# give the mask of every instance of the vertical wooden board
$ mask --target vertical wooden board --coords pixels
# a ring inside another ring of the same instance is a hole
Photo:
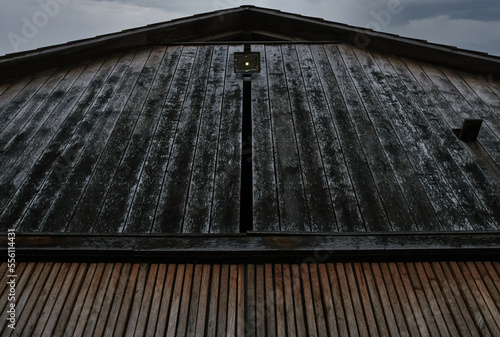
[[[189,312],[187,316],[187,330],[185,334],[187,336],[194,336],[196,329],[197,325],[198,311],[200,308],[200,302],[203,301],[203,294],[201,291],[202,275],[202,271],[204,266],[200,264],[195,264],[192,280],[191,298],[189,306]]]
[[[227,331],[228,311],[229,276],[230,278],[229,270],[229,265],[223,264],[221,267],[220,282],[218,303],[217,336],[221,337],[225,336]]]
[[[318,266],[314,263],[309,264],[311,288],[314,305],[316,319],[316,323],[319,336],[328,336],[326,321],[326,317],[323,306],[323,301],[324,293],[321,292],[320,281],[319,283]]]
[[[271,114],[271,125],[273,137],[279,208],[280,224],[280,231],[310,231],[310,223],[305,196],[303,179],[300,165],[300,161],[290,105],[289,94],[285,79],[284,62],[280,46],[266,45],[266,62]]]
[[[44,137],[46,129],[49,129],[52,122],[57,126],[59,122],[56,117],[60,111],[57,110],[58,105],[64,107],[67,92],[84,69],[86,65],[86,63],[64,71],[46,83],[51,82],[39,103],[36,107],[33,107],[32,118],[23,126],[13,124],[11,128],[4,130],[6,138],[10,140],[2,147],[0,154],[0,163],[2,163],[2,169],[0,184],[4,185],[7,180],[11,183],[8,186],[18,188],[27,173],[32,162],[37,159],[37,155],[43,150],[46,142],[50,140],[51,135]]]
[[[192,293],[193,273],[194,266],[191,264],[186,264],[184,280],[182,291],[182,296],[179,310],[176,336],[185,336],[187,328],[190,301]]]
[[[49,277],[54,266],[54,263],[37,263],[36,269],[34,270],[33,275],[28,281],[23,292],[16,299],[16,315],[18,318],[16,322],[16,334],[21,335],[31,314],[33,307],[36,303],[46,281]],[[1,336],[6,336],[10,330],[4,327],[4,334]]]
[[[408,93],[404,89],[404,84],[399,79],[398,74],[394,74],[386,59],[376,54],[372,55],[365,51],[354,49],[353,50],[368,81],[365,85],[371,85],[371,90],[366,100],[366,105],[371,107],[372,111],[369,115],[373,121],[380,140],[398,181],[410,211],[414,218],[415,223],[399,226],[399,230],[436,230],[439,226],[439,221],[436,217],[433,206],[427,195],[427,190],[436,179],[425,179],[429,168],[436,170],[436,159],[430,156],[428,146],[435,146],[435,144],[425,142],[407,115],[417,108],[407,102]],[[406,107],[402,106],[406,101]]]
[[[32,75],[24,76],[13,81],[13,83],[0,95],[0,120],[7,120],[9,115],[11,119],[16,116],[16,115],[50,76],[57,70],[53,68],[39,73],[34,76]],[[7,123],[1,127],[3,128],[8,124]]]
[[[226,68],[226,75],[224,87],[224,96],[222,104],[222,111],[220,123],[220,130],[217,145],[217,157],[213,196],[212,204],[210,233],[235,233],[239,231],[239,219],[241,176],[241,150],[242,110],[242,98],[243,86],[241,75],[234,73],[234,52],[238,52],[243,50],[242,46],[234,45],[228,47],[228,56]]]
[[[189,190],[189,186],[192,176],[192,168],[198,136],[202,111],[213,52],[213,46],[200,46],[197,51],[183,104],[180,113],[177,130],[173,143],[168,165],[166,169],[165,176],[159,201],[158,208],[156,212],[155,221],[161,228],[161,232],[183,232],[183,224],[185,213],[186,201]]]
[[[463,184],[462,180],[457,178],[462,174],[457,172],[453,157],[459,156],[463,158],[465,151],[441,115],[441,110],[450,108],[433,85],[421,68],[414,62],[391,57],[390,62],[400,77],[402,82],[408,88],[412,101],[411,106],[419,110],[407,115],[418,128],[424,140],[430,139],[429,143],[436,144],[446,144],[446,147],[438,146],[432,146],[427,148],[432,152],[428,153],[445,165],[433,165],[425,166],[424,169],[429,172],[436,172],[422,177],[428,179],[429,189],[428,194],[432,201],[438,216],[447,227],[455,230],[470,229],[471,225],[460,203],[453,184]],[[403,89],[398,92],[405,92]],[[436,188],[432,187],[437,184]],[[412,109],[407,111],[412,112]]]
[[[404,264],[405,263],[393,263],[389,264],[389,267],[393,276],[393,278],[397,284],[398,293],[402,293],[405,292],[408,299],[405,305],[408,309],[412,310],[419,332],[420,336],[432,336],[440,333],[438,333],[437,329],[431,332],[430,332],[425,319],[423,312],[416,295],[415,290],[411,285],[409,276]],[[412,323],[407,323],[410,325]]]
[[[222,111],[222,103],[224,92],[224,84],[226,76],[226,65],[228,61],[228,46],[222,45],[218,46],[214,46],[207,83],[206,91],[203,103],[191,174],[192,176],[190,181],[184,220],[183,231],[187,233],[208,233],[210,225],[212,198],[217,151],[216,145],[220,131],[220,123]]]
[[[234,264],[230,265],[228,291],[227,327],[226,329],[225,336],[232,337],[236,336],[237,313],[237,309],[238,279],[238,266]]]
[[[388,325],[390,325],[390,328],[393,332],[395,329],[397,336],[397,327],[396,329],[392,326],[393,322],[385,319],[383,307],[377,289],[375,278],[371,270],[371,263],[362,263],[362,268],[363,278],[365,279],[367,288],[372,306],[375,318],[373,322],[376,326],[378,331],[378,335],[385,336],[390,335]],[[377,336],[377,334],[374,335]]]
[[[333,301],[332,292],[330,288],[330,284],[326,264],[322,263],[318,265],[319,281],[318,288],[320,287],[322,295],[322,298],[324,305],[326,323],[328,330],[328,336],[339,336],[339,330],[337,325],[336,316],[336,312],[335,307]]]
[[[19,220],[19,228],[26,231],[39,230],[39,223],[45,213],[39,209],[46,210],[47,205],[50,204],[51,198],[43,197],[38,197],[38,191],[47,189],[46,185],[51,183],[60,186],[63,174],[70,170],[71,161],[75,156],[63,155],[77,127],[80,123],[92,97],[89,88],[100,78],[104,59],[92,61],[67,91],[62,101],[54,108],[52,113],[42,126],[22,156],[23,164],[28,172],[18,190],[11,200],[9,205],[0,222],[5,221],[15,223],[14,216]],[[51,178],[59,180],[55,184]],[[51,192],[56,193],[55,185]],[[81,103],[85,100],[85,105]]]
[[[56,320],[60,313],[61,296],[65,296],[69,290],[72,280],[76,273],[77,265],[68,263],[63,263],[60,270],[59,270],[51,290],[43,307],[40,311],[39,317],[33,329],[32,336],[41,336],[42,333],[49,334],[48,330],[54,329],[48,325],[48,320]],[[25,329],[24,333],[26,333]]]
[[[156,324],[156,329],[151,320],[148,324],[148,331],[155,331],[155,337],[164,337],[167,329],[168,321],[170,316],[171,304],[173,297],[173,292],[175,288],[175,277],[177,270],[177,264],[169,264],[166,277],[163,282],[163,292],[160,300],[161,302],[159,313],[158,320]]]
[[[264,291],[262,294],[263,298],[265,295],[265,316],[266,335],[271,337],[276,336],[276,303],[274,287],[273,269],[272,264],[264,264]]]
[[[444,324],[442,316],[437,311],[436,302],[432,298],[429,301],[426,294],[428,288],[427,284],[422,283],[420,279],[414,263],[406,263],[404,267],[405,267],[411,287],[414,291],[418,301],[419,305],[422,309],[422,312],[427,326],[432,336],[441,335],[438,326]],[[443,333],[446,335],[447,332]]]
[[[389,291],[389,295],[393,302],[392,306],[394,311],[400,311],[407,325],[408,331],[411,336],[419,336],[423,334],[419,329],[418,323],[413,312],[399,273],[395,267],[394,263],[381,263],[381,268]]]
[[[0,96],[0,106],[5,107],[0,110],[0,120],[2,120],[2,124],[0,127],[0,132],[1,148],[4,149],[13,138],[12,130],[21,128],[33,118],[36,110],[25,107],[27,106],[32,98],[34,101],[30,104],[36,104],[36,99],[40,100],[40,95],[36,97],[36,93],[43,88],[44,84],[49,80],[54,73],[55,68],[37,74],[34,78],[25,78],[15,81],[8,91],[4,95]],[[13,90],[19,90],[16,92]]]
[[[443,170],[443,166],[437,163],[444,163],[444,168],[456,166],[446,147],[439,146],[439,144],[454,139],[445,140],[447,134],[441,130],[439,124],[443,122],[439,116],[432,112],[436,110],[434,104],[420,86],[404,63],[400,59],[393,57],[387,58],[379,54],[374,54],[375,61],[384,72],[389,84],[400,103],[397,107],[403,109],[407,117],[399,121],[397,118],[396,122],[406,125],[410,132],[401,133],[401,138],[405,140],[407,151],[411,154],[409,158],[416,171],[419,178],[426,187],[427,197],[429,198],[439,220],[438,224],[424,224],[424,230],[435,230],[441,228],[454,228],[455,224],[463,222],[462,217],[463,211],[457,203],[456,196],[449,181],[456,179],[458,173],[446,174]]]
[[[345,312],[347,327],[349,331],[349,336],[360,336],[360,326],[358,326],[356,314],[357,309],[353,301],[354,294],[350,291],[344,266],[342,263],[336,263],[335,266],[338,283],[344,310]]]
[[[297,332],[295,315],[295,311],[293,293],[291,272],[291,268],[289,264],[283,264],[282,270],[283,280],[284,297],[286,314],[286,336],[292,337],[297,336]],[[301,310],[301,308],[298,309]]]
[[[70,114],[32,168],[32,170],[11,200],[9,206],[0,217],[0,223],[15,223],[29,206],[29,213],[25,213],[23,221],[27,223],[40,223],[47,212],[54,197],[57,193],[70,170],[79,150],[78,139],[87,136],[90,130],[88,114],[87,113],[102,87],[107,77],[118,61],[118,57],[114,56],[104,62],[92,81],[88,84],[87,88]],[[97,61],[91,67],[99,65],[101,61]]]
[[[284,80],[287,85],[292,116],[292,120],[296,138],[301,170],[304,183],[304,190],[309,211],[310,219],[310,230],[314,232],[330,232],[337,229],[329,187],[325,175],[325,171],[318,142],[317,128],[308,103],[305,84],[295,45],[282,45],[282,50],[285,72]]]
[[[274,264],[274,275],[275,295],[275,299],[276,321],[276,325],[277,331],[276,336],[281,337],[286,336],[287,323],[285,319],[285,304],[283,290],[283,268],[281,264]]]
[[[479,117],[480,112],[471,106],[460,92],[441,71],[442,68],[432,67],[427,65],[421,64],[422,67],[431,80],[437,87],[444,98],[450,105],[453,108],[448,110],[443,110],[444,117],[448,119],[451,127],[461,128],[462,120],[466,118],[475,118]],[[487,121],[482,128],[478,140],[499,166],[500,164],[500,147],[499,136],[495,134],[495,131],[490,128]]]
[[[256,291],[255,318],[255,326],[256,336],[264,336],[266,333],[266,311],[265,302],[266,304],[265,295],[265,286],[264,265],[256,265],[256,283],[255,287]]]
[[[500,294],[492,283],[490,278],[486,271],[483,267],[479,261],[475,263],[469,261],[461,263],[461,268],[465,269],[464,263],[466,264],[469,272],[469,279],[472,277],[474,280],[477,287],[488,307],[496,323],[499,328],[500,308]]]
[[[162,190],[162,184],[172,151],[172,147],[176,134],[181,112],[196,54],[196,47],[169,47],[165,60],[165,67],[176,70],[172,75],[170,87],[165,92],[165,99],[159,120],[152,137],[151,146],[146,157],[139,182],[135,192],[134,198],[129,209],[126,231],[131,232],[161,232],[161,225],[153,222],[158,204],[158,200]]]
[[[210,301],[210,287],[211,269],[211,265],[206,264],[202,266],[202,274],[200,290],[200,297],[198,303],[198,307],[196,320],[195,335],[193,336],[199,337],[203,337],[206,333],[206,327],[208,312],[208,308]]]
[[[323,85],[320,75],[324,67],[329,67],[328,62],[325,58],[324,51],[321,45],[296,45],[298,53],[298,58],[305,86],[305,92],[315,126],[323,164],[337,222],[337,227],[329,230],[346,231],[358,231],[363,228],[363,220],[358,208],[356,196],[340,143],[335,124],[331,114],[335,108],[334,103],[329,101],[326,94],[327,89]]]
[[[379,230],[386,230],[388,221],[374,178],[364,152],[364,145],[357,133],[351,115],[352,105],[359,105],[357,92],[339,52],[335,46],[324,45],[324,50],[318,47],[314,52],[315,59],[320,67],[319,75],[328,101],[333,108],[332,114],[346,162],[357,197],[359,207],[364,223],[363,229],[370,231]]]
[[[253,264],[246,265],[246,270],[245,274],[246,278],[245,283],[245,310],[244,325],[245,329],[244,334],[245,337],[256,337],[256,297],[259,295],[256,291],[256,266]]]
[[[452,109],[440,110],[451,125],[448,127],[460,128],[462,124],[462,120],[466,118],[477,118],[481,107],[479,103],[475,101],[474,110],[467,100],[469,91],[464,90],[459,81],[453,81],[449,79],[455,77],[452,72],[448,72],[448,76],[444,73],[442,68],[438,69],[425,65],[421,65],[423,69],[429,78],[439,90]],[[481,229],[491,227],[497,224],[498,220],[484,221],[481,216],[485,211],[489,213],[494,212],[498,213],[498,203],[491,209],[484,209],[485,203],[487,206],[487,201],[483,199],[479,202],[473,196],[479,192],[475,185],[468,185],[469,189],[475,189],[474,193],[463,193],[461,196],[461,202],[468,213],[469,218]],[[491,129],[487,122],[482,125],[479,141],[490,155],[493,160],[499,165],[500,161],[496,158],[500,158],[500,142],[498,138]],[[465,174],[469,170],[466,165]],[[466,178],[474,178],[470,174]],[[457,89],[458,85],[462,90]],[[494,199],[498,200],[498,196]],[[489,185],[482,183],[485,186]]]
[[[89,85],[88,97],[78,103],[78,124],[75,132],[42,189],[37,195],[34,202],[39,203],[44,200],[52,201],[36,208],[44,216],[40,220],[40,226],[45,231],[58,231],[65,230],[74,208],[91,173],[103,145],[103,141],[98,137],[106,135],[102,128],[106,125],[107,118],[106,109],[116,91],[120,90],[119,83],[126,72],[135,54],[135,50],[123,55],[119,59],[114,57],[105,62],[96,80]]]
[[[300,266],[300,277],[302,286],[302,290],[304,298],[304,308],[306,316],[307,324],[307,328],[308,336],[319,336],[318,333],[314,304],[313,295],[312,295],[310,278],[308,264],[302,263]]]
[[[486,269],[487,273],[488,276],[484,276],[488,281],[490,278],[497,291],[498,292],[500,293],[500,272],[497,272],[492,262],[490,261],[482,261],[482,266]],[[482,272],[483,275],[486,275],[486,272]],[[494,291],[493,288],[492,291]]]
[[[388,292],[385,285],[386,285],[380,267],[377,263],[370,264],[371,268],[371,275],[373,276],[373,280],[376,285],[377,291],[379,295],[380,302],[383,310],[388,329],[392,337],[393,336],[410,336],[407,329],[403,318],[399,314],[394,311],[391,305],[391,300]]]
[[[237,306],[236,329],[236,336],[241,337],[245,336],[246,337],[245,332],[245,310],[246,306],[245,295],[246,290],[245,283],[246,274],[245,271],[245,265],[239,263],[238,268],[238,274],[237,297]]]
[[[156,280],[154,286],[154,288],[151,299],[151,305],[149,314],[147,318],[147,322],[144,322],[142,325],[149,334],[154,335],[159,328],[158,325],[161,318],[159,317],[160,313],[160,307],[163,301],[163,290],[166,286],[166,278],[168,265],[164,263],[159,264],[156,276]],[[163,315],[168,314],[168,305],[166,311],[161,313]]]
[[[374,306],[370,298],[370,291],[364,276],[361,262],[352,264],[351,276],[352,282],[356,282],[356,286],[358,290],[361,303],[366,320],[367,329],[370,336],[384,335],[383,333],[378,331],[377,327],[377,323],[376,316],[374,313]]]
[[[80,197],[69,226],[74,229],[80,231],[113,232],[117,230],[110,225],[101,221],[96,222],[108,194],[110,185],[126,149],[140,114],[153,77],[153,72],[151,68],[144,68],[150,61],[154,63],[150,58],[151,47],[138,50],[136,57],[137,61],[137,68],[133,71],[133,75],[128,80],[130,87],[120,92],[118,97],[114,97],[108,109],[109,114],[105,128],[104,137],[100,139],[104,144],[94,169],[85,189]]]
[[[171,307],[168,320],[168,325],[165,332],[165,336],[169,337],[174,336],[176,332],[180,306],[182,293],[182,287],[184,280],[186,265],[180,263],[177,267],[175,282],[171,302]]]
[[[299,264],[291,264],[292,280],[292,292],[294,304],[296,321],[295,322],[297,330],[297,336],[306,336],[307,332],[306,331],[305,308],[303,296],[300,272]]]
[[[443,302],[442,296],[439,288],[435,289],[436,285],[431,274],[431,280],[427,276],[424,263],[419,262],[415,264],[415,269],[424,290],[426,294],[426,296],[431,308],[431,312],[433,313],[436,320],[437,325],[442,336],[453,336],[450,331],[455,331],[455,327],[450,327],[450,314],[448,310],[444,307]]]
[[[129,316],[133,307],[134,301],[134,295],[136,292],[136,285],[140,282],[141,266],[140,264],[133,264],[127,278],[123,279],[126,280],[126,286],[123,291],[119,293],[120,297],[124,299],[118,301],[119,306],[117,306],[117,310],[119,310],[115,316],[115,320],[111,321],[111,315],[109,321],[113,323],[105,330],[105,336],[109,336],[120,337],[124,335],[126,327],[128,326]]]
[[[78,317],[73,333],[76,336],[82,336],[92,334],[95,326],[95,318],[94,313],[98,313],[102,302],[102,298],[106,289],[112,269],[112,264],[98,263],[95,273],[84,301],[82,305],[82,309]]]
[[[349,334],[348,326],[345,311],[343,307],[343,301],[337,273],[335,267],[333,263],[328,263],[327,268],[330,285],[330,289],[331,289],[336,320],[340,336],[348,336]]]
[[[408,230],[407,224],[414,224],[414,219],[409,209],[402,191],[401,185],[398,181],[393,164],[390,159],[402,155],[398,164],[403,165],[404,151],[397,149],[401,146],[398,140],[393,138],[392,128],[381,113],[382,108],[374,94],[373,89],[366,77],[360,64],[351,48],[341,45],[337,46],[354,86],[351,90],[355,95],[346,99],[352,115],[353,122],[365,150],[365,156],[371,168],[372,174],[377,184],[383,204],[393,230]],[[391,151],[400,153],[391,157],[392,153],[386,151],[385,147]],[[412,167],[405,161],[408,170]],[[383,106],[384,111],[389,107]]]
[[[359,333],[362,336],[368,336],[368,330],[367,323],[365,317],[366,314],[364,308],[360,299],[360,291],[357,285],[353,268],[351,263],[345,263],[337,266],[343,269],[343,273],[345,274],[351,295],[352,302]]]
[[[147,279],[141,298],[140,297],[141,302],[140,306],[138,310],[137,321],[135,329],[127,329],[126,336],[134,336],[141,337],[145,335],[146,331],[146,325],[149,317],[153,299],[153,295],[155,290],[155,285],[157,278],[159,264],[149,264],[149,270]],[[143,265],[143,269],[146,270],[148,265]],[[147,272],[145,270],[144,274]]]
[[[123,232],[129,210],[144,163],[152,142],[154,131],[159,122],[160,115],[166,92],[169,88],[175,67],[177,54],[172,55],[171,51],[164,46],[153,48],[149,57],[138,80],[137,85],[146,97],[141,108],[140,100],[130,108],[126,115],[124,110],[123,118],[127,118],[131,115],[139,115],[129,139],[123,131],[118,134],[124,142],[128,142],[125,152],[119,162],[119,166],[116,171],[109,189],[106,195],[102,210],[97,223],[106,224],[117,232]],[[131,224],[131,230],[138,224]]]
[[[46,269],[47,275],[44,270],[33,290],[22,311],[17,311],[16,314],[19,317],[16,323],[16,332],[14,333],[24,336],[31,336],[40,318],[45,318],[42,314],[42,310],[47,308],[50,313],[50,302],[48,303],[48,307],[46,308],[47,301],[50,294],[51,293],[58,275],[61,270],[61,264],[57,263]],[[63,272],[65,277],[68,270],[66,265]],[[47,321],[40,321],[40,324],[44,325]]]
[[[208,314],[206,330],[206,337],[212,337],[216,336],[217,328],[217,318],[219,299],[219,288],[221,273],[221,265],[217,264],[212,266],[212,271],[210,296]]]
[[[275,158],[271,120],[269,92],[269,88],[267,76],[267,65],[266,50],[264,45],[252,45],[252,51],[260,53],[260,57],[261,73],[252,74],[252,95],[251,100],[252,122],[252,143],[243,144],[251,147],[251,153],[253,176],[253,222],[254,230],[259,231],[279,231],[279,219],[278,198],[277,194]]]
[[[100,310],[98,314],[93,335],[96,336],[103,336],[109,316],[110,316],[112,307],[112,302],[116,294],[123,268],[123,263],[113,263],[113,269],[102,303]]]
[[[464,281],[464,287],[466,286],[470,292],[481,312],[484,320],[493,336],[500,335],[500,322],[497,320],[500,316],[499,308],[496,307],[484,286],[482,281],[478,282],[474,278],[467,266],[464,262],[451,262],[451,267],[457,277]]]

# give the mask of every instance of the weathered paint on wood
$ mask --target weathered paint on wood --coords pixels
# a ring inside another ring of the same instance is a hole
[[[233,72],[233,53],[244,49],[242,45],[149,46],[50,70],[2,83],[0,87],[0,188],[0,230],[15,227],[18,231],[124,233],[236,233],[239,229],[241,158],[250,152],[253,163],[253,229],[264,232],[399,232],[474,230],[498,230],[500,221],[500,158],[500,89],[498,85],[476,75],[345,45],[319,44],[266,44],[250,46],[261,53],[262,72],[253,75],[251,99],[254,137],[251,141],[241,140],[243,78]],[[477,144],[466,144],[458,140],[451,129],[459,126],[464,117],[482,117],[484,122]]]

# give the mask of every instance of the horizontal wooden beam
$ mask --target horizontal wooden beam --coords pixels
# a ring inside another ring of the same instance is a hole
[[[479,259],[498,260],[500,256],[500,232],[421,233],[371,234],[312,234],[250,233],[235,235],[122,235],[78,234],[26,234],[18,233],[15,238],[15,247],[16,259],[22,261],[143,261],[154,262],[169,261],[181,262],[240,263],[251,263],[284,261],[293,262],[356,261],[415,260],[450,260]],[[3,254],[7,256],[8,239],[5,232],[0,239]]]

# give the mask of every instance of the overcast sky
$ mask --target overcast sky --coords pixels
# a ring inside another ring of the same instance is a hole
[[[328,20],[426,40],[433,42],[481,51],[500,56],[500,0],[272,0],[247,1],[233,0],[135,0],[106,1],[76,0],[0,0],[0,55],[42,47],[114,32],[201,13],[248,4],[322,18]]]

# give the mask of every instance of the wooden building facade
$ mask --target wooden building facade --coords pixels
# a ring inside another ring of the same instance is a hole
[[[254,6],[244,6],[0,58],[0,231],[16,230],[18,326],[12,331],[2,319],[1,334],[9,336],[500,336],[500,76],[500,58]],[[260,72],[247,76],[235,72],[235,52],[259,52]],[[0,307],[4,315],[8,307],[7,263],[1,263]],[[465,138],[467,123],[481,123],[478,137]],[[2,248],[7,247],[7,235],[2,235]]]

